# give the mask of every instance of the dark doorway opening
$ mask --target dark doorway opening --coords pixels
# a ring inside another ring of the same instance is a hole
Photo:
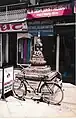
[[[66,25],[62,26],[64,25],[60,26],[56,26],[56,33],[60,35],[60,58],[59,56],[60,60],[59,62],[60,64],[60,72],[62,73],[63,81],[63,82],[67,82],[70,83],[75,84],[75,36],[74,38],[75,34],[74,35],[75,31],[75,26],[70,24],[71,25]]]
[[[66,82],[72,83],[75,84],[75,44],[74,46],[75,43],[74,36],[70,35],[63,35],[65,36],[61,36],[60,39],[60,62],[59,60],[60,64],[60,72],[62,73],[63,77],[63,81]]]
[[[9,65],[11,65],[16,66],[16,62],[17,54],[17,34],[15,33],[9,33],[8,37],[9,35]]]
[[[47,65],[50,65],[52,70],[56,70],[56,37],[52,36],[47,36],[49,37],[41,37],[43,45],[43,53],[44,57],[47,62]]]

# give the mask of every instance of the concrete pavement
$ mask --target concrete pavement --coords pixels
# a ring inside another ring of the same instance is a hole
[[[56,106],[58,105],[49,105],[45,103],[42,102],[38,103],[30,99],[26,99],[26,101],[22,101],[17,99],[12,96],[8,96],[10,97],[6,98],[6,101],[4,101],[0,100],[0,118],[5,118],[3,117],[8,118],[32,118],[30,117],[35,118],[33,117],[38,118],[49,118],[53,117],[51,118],[56,117],[54,118],[58,117],[62,118],[63,117],[76,117],[76,86],[73,85],[69,83],[63,83],[64,93],[64,98],[61,104],[62,105]]]

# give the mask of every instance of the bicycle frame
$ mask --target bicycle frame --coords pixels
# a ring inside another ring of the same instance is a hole
[[[44,79],[49,77],[45,76],[41,78],[40,79],[37,89],[33,88],[29,83],[27,80],[31,80],[29,79],[24,76],[25,77],[21,78],[22,82],[24,82],[25,84],[25,81],[27,85],[33,90],[35,94],[40,92],[40,90],[39,90],[41,86],[40,86],[43,81],[43,84],[47,83],[46,82]],[[22,81],[22,79],[23,79],[23,80]]]
[[[56,75],[55,75],[49,78],[51,79],[46,81],[45,79],[47,79],[49,77],[47,76],[40,77],[40,80],[38,80],[39,82],[37,89],[33,88],[29,83],[28,80],[31,81],[31,79],[28,79],[25,75],[25,73],[23,73],[24,75],[23,77],[19,77],[17,78],[21,78],[19,79],[23,81],[21,82],[26,82],[27,85],[32,89],[35,94],[40,92],[40,90],[39,90],[41,86],[42,81],[44,83],[42,84],[47,84],[47,82],[50,83],[47,81],[51,81],[52,83],[53,79],[58,78],[61,80],[61,76],[58,71],[57,73],[56,71]],[[32,81],[33,81],[33,80],[32,79]],[[29,91],[30,91],[30,90],[29,89]]]

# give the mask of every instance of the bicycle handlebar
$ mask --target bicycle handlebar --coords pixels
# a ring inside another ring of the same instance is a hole
[[[22,71],[24,75],[25,73],[25,67],[23,65],[19,64],[18,64],[22,69],[21,68],[21,73]],[[31,64],[29,64],[26,68],[31,66]]]

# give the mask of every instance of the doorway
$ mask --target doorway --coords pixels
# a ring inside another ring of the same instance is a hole
[[[65,82],[69,82],[74,84],[75,82],[75,44],[74,46],[75,42],[74,37],[71,33],[71,35],[64,35],[63,37],[63,34],[60,38],[60,61],[59,59],[60,65],[60,72],[62,73],[63,77],[63,81]]]
[[[47,65],[50,65],[52,70],[56,70],[56,37],[54,36],[48,36],[44,37],[41,37],[43,46],[43,53],[44,57],[47,62]]]
[[[16,66],[16,51],[17,41],[17,37],[16,33],[2,33],[2,66],[4,66],[11,65]]]
[[[2,66],[6,66],[7,65],[9,61],[8,56],[9,58],[8,51],[8,34],[7,33],[3,33],[2,36]]]
[[[11,65],[16,66],[16,62],[17,54],[17,33],[9,33],[8,38],[9,39],[8,50],[9,61],[9,65]]]

